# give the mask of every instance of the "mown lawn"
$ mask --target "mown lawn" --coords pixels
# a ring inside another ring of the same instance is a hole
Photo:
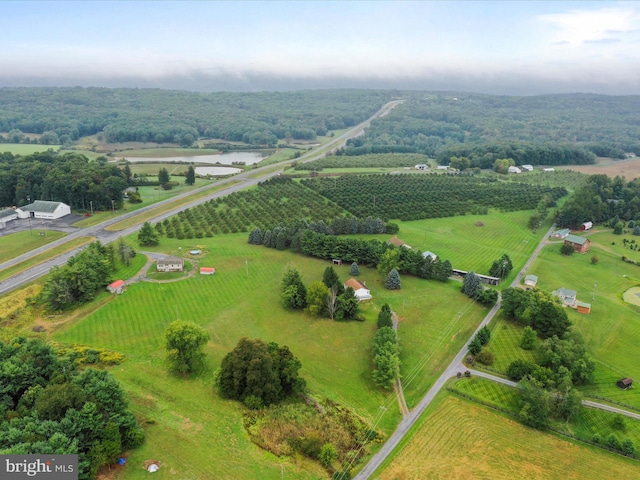
[[[506,320],[499,313],[492,322],[491,327],[491,338],[486,350],[494,354],[494,364],[490,367],[494,370],[506,374],[509,364],[518,359],[535,362],[535,352],[537,346],[530,350],[525,350],[520,347],[520,344],[523,333],[523,328],[514,322]]]
[[[637,476],[638,462],[606,452],[600,449],[570,442],[562,438],[528,428],[515,421],[489,409],[443,392],[440,398],[428,409],[392,459],[384,464],[374,477],[383,480],[421,480],[427,478],[481,478],[510,480],[516,478],[539,479],[574,479],[633,478]]]
[[[34,249],[38,248],[66,236],[66,234],[61,232],[51,230],[47,230],[46,235],[38,235],[41,229],[39,224],[34,226],[33,231],[27,230],[0,237],[0,264],[8,261]]]
[[[9,152],[15,155],[29,155],[38,152],[45,152],[49,149],[56,151],[60,150],[61,145],[48,145],[28,144],[24,144],[4,143],[0,145],[0,153]]]

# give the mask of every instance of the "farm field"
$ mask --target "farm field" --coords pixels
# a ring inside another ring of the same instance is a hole
[[[398,422],[399,414],[394,394],[378,390],[371,380],[371,348],[379,306],[387,300],[401,317],[401,343],[408,369],[413,369],[421,358],[425,371],[414,383],[415,393],[431,380],[439,362],[444,362],[458,350],[471,330],[481,319],[484,311],[457,292],[457,285],[405,278],[400,293],[384,290],[376,270],[362,268],[360,278],[370,286],[375,299],[362,307],[366,322],[335,322],[285,310],[280,303],[279,280],[286,266],[293,265],[300,271],[306,284],[321,279],[328,262],[248,244],[245,233],[196,241],[165,240],[155,250],[175,255],[189,248],[201,248],[204,253],[198,265],[216,267],[215,276],[198,276],[168,284],[142,282],[131,285],[123,295],[111,299],[90,315],[66,326],[54,334],[55,340],[86,345],[96,345],[123,353],[127,356],[127,362],[111,370],[131,394],[136,412],[153,423],[149,428],[147,442],[130,457],[132,467],[153,455],[153,449],[163,453],[166,464],[186,475],[181,478],[218,478],[221,466],[234,474],[224,478],[278,478],[280,460],[259,450],[247,441],[241,427],[241,407],[212,394],[212,373],[242,335],[288,345],[303,364],[301,372],[314,395],[330,398],[353,409],[375,423],[375,427],[389,434]],[[209,364],[208,372],[191,380],[180,380],[167,374],[163,361],[163,333],[166,326],[177,317],[203,325],[212,334],[207,349]],[[325,474],[303,462],[298,466],[285,462],[285,471],[295,470],[294,478],[322,478]],[[441,300],[444,294],[459,295],[467,310],[460,323],[461,334],[456,336],[459,304],[453,308]],[[432,311],[447,322],[431,321],[425,338],[413,339],[425,331],[420,325],[432,317]],[[207,450],[208,461],[194,468],[189,462]],[[348,278],[349,265],[335,268],[343,281]],[[403,343],[403,331],[411,342]],[[381,404],[388,409],[380,416]],[[424,358],[424,350],[433,352]],[[189,440],[175,442],[188,436]]]
[[[60,149],[61,145],[51,145],[29,144],[1,143],[0,144],[0,153],[9,152],[15,155],[29,155],[38,152],[44,152],[51,148],[55,151]]]
[[[534,235],[527,227],[527,222],[533,211],[518,211],[516,212],[493,212],[487,215],[471,215],[403,222],[399,222],[400,230],[398,237],[413,247],[422,251],[431,250],[443,260],[450,260],[454,268],[488,274],[493,261],[501,257],[504,253],[508,254],[513,264],[513,271],[501,284],[501,288],[507,287],[534,250],[543,234],[547,231],[552,222],[548,219]],[[476,222],[482,222],[483,226],[476,226]]]
[[[596,448],[570,442],[561,438],[528,428],[511,419],[485,408],[444,392],[425,413],[410,435],[402,444],[396,455],[380,469],[374,477],[381,480],[420,480],[426,478],[484,478],[509,480],[515,478],[540,479],[591,479],[635,477],[639,463]]]
[[[571,309],[567,312],[574,325],[574,329],[583,335],[588,350],[597,361],[595,383],[579,388],[586,395],[603,397],[640,409],[640,389],[620,390],[614,383],[623,377],[640,378],[640,370],[633,354],[640,339],[640,308],[622,301],[622,295],[628,288],[640,284],[640,270],[637,266],[622,262],[618,253],[611,249],[620,248],[621,238],[617,238],[615,246],[606,246],[606,240],[600,248],[598,240],[608,238],[609,233],[594,233],[590,236],[593,240],[591,251],[583,255],[561,256],[558,244],[546,246],[528,272],[538,276],[538,287],[548,292],[561,287],[576,290],[578,299],[592,304],[591,315],[582,315]],[[589,259],[595,254],[600,261],[594,266]],[[498,358],[504,355],[499,349],[495,353]]]
[[[52,242],[66,236],[65,233],[49,230],[46,236],[38,234],[40,228],[34,228],[35,231],[22,231],[0,237],[0,263],[3,263],[32,250]]]
[[[635,158],[618,160],[606,159],[598,159],[600,160],[604,160],[595,165],[579,165],[568,167],[557,167],[560,169],[569,169],[590,175],[597,174],[604,174],[610,177],[621,176],[625,177],[628,182],[640,176],[640,158],[636,157]]]

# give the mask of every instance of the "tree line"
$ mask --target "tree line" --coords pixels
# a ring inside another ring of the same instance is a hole
[[[21,206],[37,200],[52,200],[66,203],[74,209],[90,210],[91,202],[93,210],[111,210],[113,201],[117,208],[122,207],[123,193],[128,184],[125,172],[113,164],[108,164],[105,157],[99,157],[96,161],[91,161],[83,155],[75,153],[57,153],[50,151],[23,156],[8,153],[0,154],[0,206]]]
[[[357,124],[369,117],[391,98],[390,92],[371,90],[325,90],[294,92],[231,93],[227,92],[200,93],[154,89],[62,88],[0,88],[0,131],[56,135],[60,143],[71,143],[81,137],[98,134],[110,142],[138,141],[143,142],[172,143],[188,146],[199,138],[219,139],[256,145],[275,146],[278,142],[296,139],[311,140],[332,130],[344,129]]]
[[[139,446],[144,441],[144,433],[129,409],[125,393],[119,384],[107,371],[93,369],[79,370],[72,358],[58,357],[50,346],[41,340],[30,340],[19,336],[8,343],[0,342],[0,451],[4,454],[79,454],[78,479],[92,479],[103,465],[114,463],[123,452]]]

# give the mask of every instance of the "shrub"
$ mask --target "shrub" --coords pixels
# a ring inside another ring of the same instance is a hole
[[[475,359],[480,363],[481,363],[488,366],[493,365],[494,361],[494,355],[490,352],[486,350],[482,350],[479,354],[478,353]]]
[[[532,363],[524,360],[519,359],[514,361],[508,366],[507,370],[507,374],[509,378],[515,381],[519,381],[526,376],[532,374],[536,366]]]
[[[620,450],[621,448],[621,444],[618,438],[615,434],[611,434],[607,437],[606,442],[607,446],[615,450]]]
[[[329,467],[336,459],[337,461],[338,455],[335,446],[331,443],[327,443],[322,446],[318,455],[319,462],[325,467]]]
[[[624,432],[626,429],[626,421],[624,416],[620,414],[618,414],[614,416],[612,423],[613,428]]]
[[[536,332],[530,326],[526,326],[524,329],[522,338],[520,343],[520,347],[525,350],[531,350],[535,346],[537,338]]]
[[[560,253],[563,255],[569,256],[573,255],[574,251],[574,248],[569,244],[563,244],[560,249]]]
[[[597,264],[599,261],[599,257],[598,259],[597,255],[593,255],[590,260],[593,265]]]

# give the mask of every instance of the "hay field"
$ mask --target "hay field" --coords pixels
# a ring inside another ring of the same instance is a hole
[[[515,478],[538,479],[573,479],[636,478],[639,466],[637,462],[591,447],[575,444],[560,438],[528,428],[512,420],[487,409],[445,393],[443,400],[428,415],[424,415],[409,441],[404,444],[399,452],[375,478],[382,480],[467,479],[511,480]]]

